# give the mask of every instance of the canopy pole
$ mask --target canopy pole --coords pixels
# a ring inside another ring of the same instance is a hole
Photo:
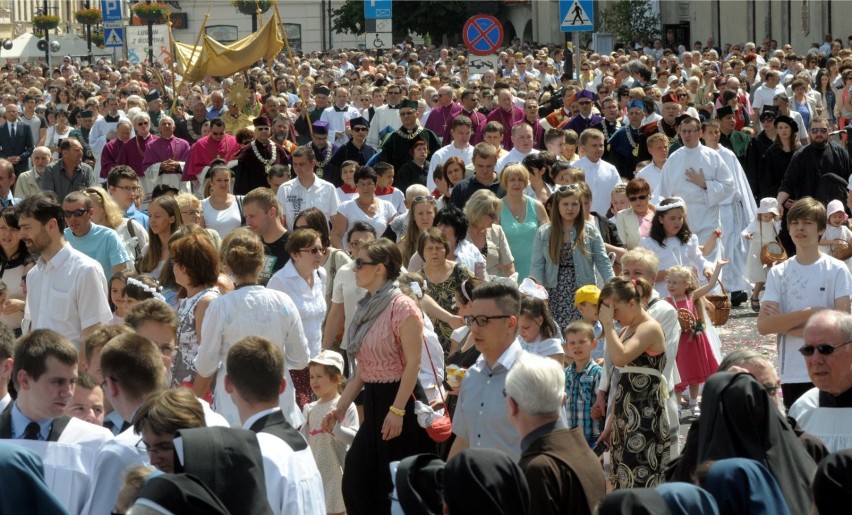
[[[205,15],[194,45],[192,52],[185,68],[178,87],[174,93],[174,97],[171,109],[173,113],[179,96],[180,96],[180,91],[187,75],[188,68],[192,63],[202,36],[205,30],[206,24],[210,16],[210,11],[208,8],[208,11]]]
[[[283,36],[284,45],[287,53],[290,64],[293,69],[296,80],[297,90],[301,90],[301,81],[297,70],[295,66],[295,62],[293,58],[284,26],[283,19],[280,14],[277,3],[277,0],[273,0],[273,3],[280,27],[280,32]],[[308,99],[303,97],[302,100],[304,106],[306,119],[309,135],[312,140],[313,136],[312,126],[308,109]],[[273,85],[275,78],[273,75]]]

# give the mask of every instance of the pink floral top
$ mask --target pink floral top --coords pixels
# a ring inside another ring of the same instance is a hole
[[[420,309],[412,299],[401,293],[391,301],[388,307],[375,321],[373,325],[366,334],[356,357],[359,372],[363,381],[369,383],[387,383],[401,380],[402,375],[405,365],[405,360],[400,339],[400,328],[409,317],[415,317],[422,326],[423,321]]]

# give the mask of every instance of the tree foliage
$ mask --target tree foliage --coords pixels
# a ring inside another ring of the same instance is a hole
[[[650,0],[616,0],[607,7],[601,10],[599,17],[602,30],[615,34],[616,40],[626,44],[632,41],[638,41],[644,38],[654,38],[660,36],[661,18],[658,13],[654,13]]]
[[[433,0],[411,1],[393,0],[393,32],[396,37],[403,37],[412,34],[429,35],[433,41],[441,41],[442,37],[446,34],[451,40],[458,37],[468,16],[467,9],[467,2],[460,0]],[[364,0],[346,0],[341,7],[332,11],[332,28],[335,32],[360,35],[365,33]]]

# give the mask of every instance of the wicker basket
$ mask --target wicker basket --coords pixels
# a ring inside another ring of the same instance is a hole
[[[840,260],[844,261],[852,257],[852,245],[849,241],[842,239],[834,239],[830,247],[832,256]]]
[[[695,328],[696,322],[696,318],[690,310],[683,308],[679,308],[677,311],[678,320],[682,333],[693,332]]]
[[[780,262],[785,261],[788,257],[784,247],[776,240],[763,245],[760,252],[760,261],[765,266],[770,267]]]
[[[708,315],[713,325],[718,327],[724,325],[729,319],[731,307],[731,303],[729,295],[723,284],[719,282],[723,294],[709,294],[705,295],[705,298],[712,307],[712,311],[708,310]]]

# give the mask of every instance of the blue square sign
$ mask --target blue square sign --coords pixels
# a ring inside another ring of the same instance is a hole
[[[122,15],[121,0],[101,0],[101,8],[103,21],[122,21]]]
[[[365,19],[388,19],[392,18],[392,0],[364,0]]]
[[[560,27],[562,32],[590,31],[594,30],[593,14],[593,4],[592,0],[560,0]]]

